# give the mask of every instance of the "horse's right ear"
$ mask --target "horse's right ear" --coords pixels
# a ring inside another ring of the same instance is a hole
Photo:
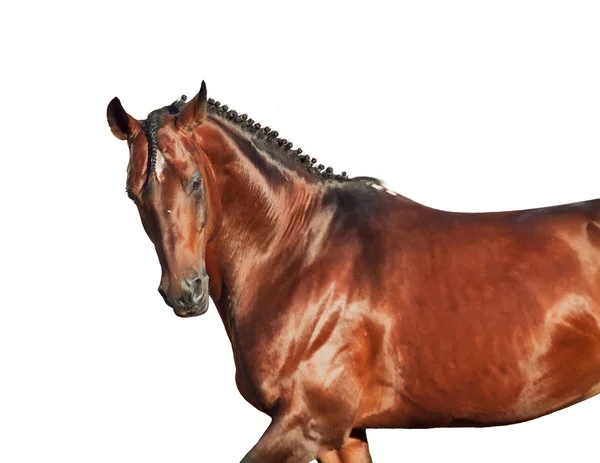
[[[140,126],[139,122],[124,110],[119,99],[116,96],[109,104],[107,108],[107,120],[113,134],[118,138],[122,140],[126,140],[133,135],[139,130]]]
[[[199,93],[182,108],[177,118],[177,125],[191,131],[194,126],[200,123],[205,117],[207,105],[207,90],[205,82],[203,80],[201,86]]]

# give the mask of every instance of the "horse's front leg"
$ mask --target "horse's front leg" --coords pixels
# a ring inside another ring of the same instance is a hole
[[[338,450],[330,450],[325,453],[320,455],[317,459],[317,463],[343,463],[343,461],[340,455]]]
[[[340,427],[338,422],[328,420],[324,421],[322,417],[309,412],[307,408],[280,413],[275,417],[270,425],[258,442],[243,459],[241,463],[308,463],[315,459],[329,450],[341,447],[350,434],[351,428]]]
[[[348,439],[347,439],[339,453],[342,463],[373,463],[367,440],[366,431],[363,429],[354,429]]]
[[[365,430],[355,429],[344,443],[341,449],[328,451],[325,453],[320,455],[316,462],[321,463],[373,463],[370,453]]]
[[[308,430],[309,424],[302,416],[291,414],[276,417],[258,442],[243,459],[240,463],[309,463],[320,453],[322,449],[318,433],[312,433]]]

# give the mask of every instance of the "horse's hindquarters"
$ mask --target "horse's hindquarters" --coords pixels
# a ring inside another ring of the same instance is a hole
[[[597,303],[588,296],[571,293],[567,295],[548,311],[543,325],[536,337],[532,354],[523,364],[523,369],[527,375],[528,381],[520,397],[520,403],[523,415],[536,416],[541,415],[593,396],[600,392],[600,310]]]

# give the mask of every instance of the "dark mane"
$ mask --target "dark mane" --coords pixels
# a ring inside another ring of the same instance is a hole
[[[332,167],[326,167],[322,164],[317,164],[317,159],[303,153],[302,148],[293,149],[293,143],[286,139],[279,137],[278,131],[272,129],[268,126],[263,127],[260,123],[256,122],[246,114],[238,114],[236,110],[229,109],[228,105],[223,105],[219,102],[209,97],[208,102],[208,112],[216,115],[227,121],[231,122],[244,132],[251,137],[253,141],[258,142],[274,154],[286,156],[296,160],[300,164],[309,172],[322,178],[340,181],[349,181],[346,171],[339,174],[335,174]]]
[[[209,98],[207,104],[208,113],[233,124],[245,134],[249,136],[256,145],[271,154],[295,161],[308,172],[319,178],[341,182],[353,181],[365,181],[379,184],[383,183],[375,178],[365,176],[350,178],[345,171],[340,174],[335,174],[332,167],[326,167],[322,164],[317,164],[317,159],[304,153],[301,148],[293,149],[293,142],[279,137],[279,133],[268,126],[264,127],[246,114],[240,114],[226,105],[222,105],[219,101]],[[151,112],[143,123],[142,127],[147,138],[149,155],[148,162],[148,179],[154,171],[157,147],[156,134],[165,114],[176,114],[184,107],[187,97],[183,94],[180,99],[169,105]]]

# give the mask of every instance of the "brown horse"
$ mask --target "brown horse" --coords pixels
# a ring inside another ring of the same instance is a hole
[[[237,385],[245,400],[273,418],[269,428],[242,462],[370,462],[365,428],[395,428],[502,425],[532,419],[588,398],[600,392],[600,204],[598,200],[541,209],[495,213],[454,213],[429,208],[390,191],[375,179],[336,175],[296,149],[275,132],[207,97],[205,84],[188,104],[184,98],[138,121],[126,113],[116,97],[108,106],[107,114],[112,133],[130,145],[127,192],[136,203],[144,228],[155,246],[163,270],[159,292],[180,317],[204,314],[210,293],[224,324],[234,352]]]

